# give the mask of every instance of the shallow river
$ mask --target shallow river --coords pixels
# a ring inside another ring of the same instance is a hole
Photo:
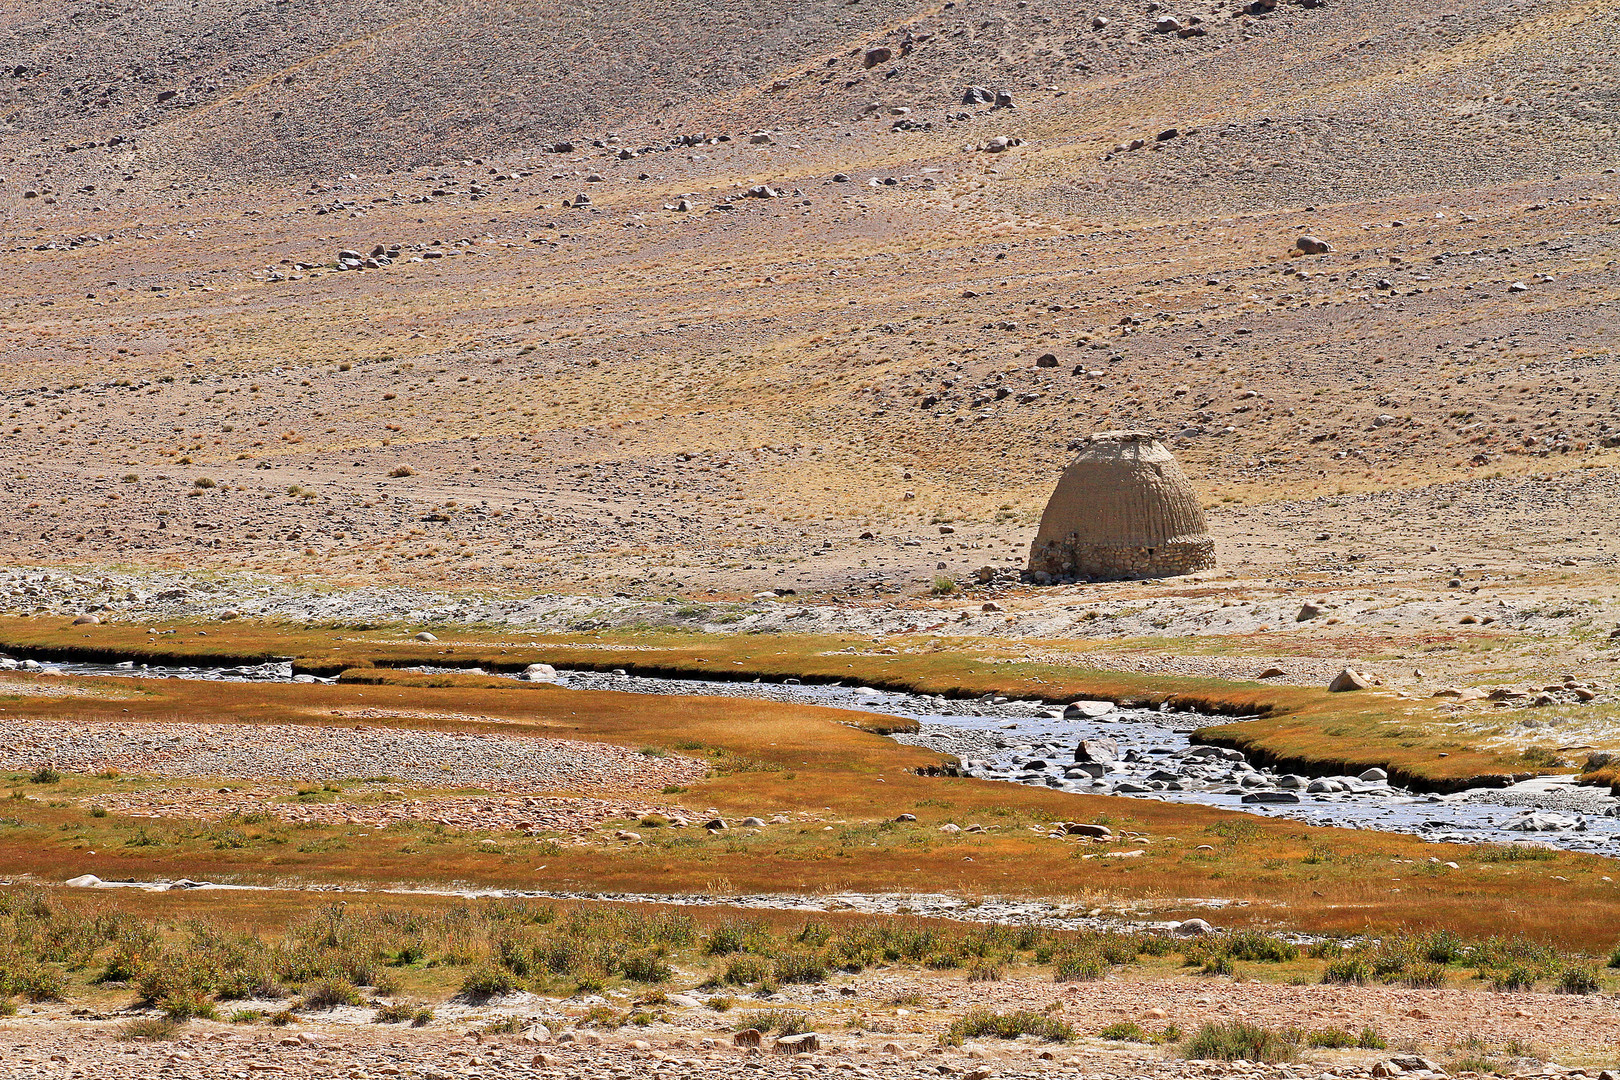
[[[892,737],[956,756],[968,775],[1068,791],[1201,804],[1321,825],[1413,833],[1435,842],[1537,842],[1568,849],[1620,856],[1620,802],[1601,789],[1577,787],[1568,777],[1543,778],[1504,788],[1474,789],[1444,796],[1415,793],[1391,786],[1376,772],[1357,777],[1300,777],[1253,767],[1237,752],[1195,745],[1189,736],[1209,719],[1197,713],[1118,709],[1102,701],[1067,710],[1035,701],[996,699],[970,701],[882,691],[856,686],[645,678],[620,674],[560,671],[555,681],[564,687],[637,693],[735,696],[830,706],[917,719],[921,731]],[[267,664],[242,669],[0,661],[0,666],[54,670],[65,675],[112,675],[246,681],[295,681],[290,664]],[[1076,761],[1083,740],[1092,761]],[[296,681],[331,681],[297,675]]]

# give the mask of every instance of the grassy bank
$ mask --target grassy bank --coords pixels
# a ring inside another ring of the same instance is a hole
[[[1505,783],[1532,770],[1513,754],[1463,743],[1437,722],[1446,719],[1430,701],[1407,701],[1374,691],[1333,694],[1317,689],[1209,679],[1168,678],[1108,671],[1076,664],[1031,663],[1007,642],[971,642],[948,649],[935,638],[898,638],[881,647],[866,639],[813,636],[590,633],[552,636],[473,630],[443,632],[441,641],[416,641],[411,628],[323,629],[233,621],[206,626],[70,625],[64,620],[0,619],[0,648],[16,656],[171,664],[204,663],[231,665],[291,657],[297,671],[360,680],[363,669],[430,665],[514,672],[534,662],[597,671],[621,669],[636,675],[740,680],[797,678],[807,682],[855,682],[885,689],[968,698],[994,694],[1059,702],[1093,697],[1138,706],[1169,705],[1244,721],[1205,728],[1197,738],[1246,751],[1261,762],[1311,774],[1356,773],[1379,766],[1398,782],[1420,790],[1444,791]]]

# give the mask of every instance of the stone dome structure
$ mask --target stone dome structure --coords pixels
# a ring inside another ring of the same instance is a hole
[[[1090,436],[1064,472],[1046,508],[1031,550],[1029,569],[1037,581],[1072,580],[1124,580],[1172,576],[1210,569],[1216,565],[1214,541],[1208,534],[1205,516],[1191,483],[1168,449],[1147,433],[1114,430]]]

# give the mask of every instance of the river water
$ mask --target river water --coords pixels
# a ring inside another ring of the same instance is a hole
[[[1533,842],[1570,850],[1620,856],[1620,802],[1604,790],[1576,786],[1570,777],[1540,778],[1504,788],[1480,788],[1439,796],[1396,788],[1372,772],[1359,777],[1300,777],[1254,767],[1237,752],[1196,745],[1190,736],[1209,719],[1197,713],[1116,708],[1101,701],[1066,710],[1036,701],[990,698],[973,701],[884,691],[858,686],[651,678],[623,674],[564,670],[555,675],[556,684],[569,688],[649,694],[718,695],[827,706],[916,719],[920,731],[890,737],[956,756],[967,775],[1066,791],[1199,804],[1320,825],[1409,833],[1444,843]],[[0,668],[23,667],[75,675],[188,678],[227,681],[331,681],[293,673],[288,663],[226,668],[0,661]],[[1084,742],[1092,761],[1077,762],[1077,748]]]

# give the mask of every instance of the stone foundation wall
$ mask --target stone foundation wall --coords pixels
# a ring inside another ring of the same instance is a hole
[[[1216,564],[1214,541],[1207,537],[1172,541],[1156,547],[1117,546],[1076,543],[1072,535],[1066,539],[1048,543],[1032,552],[1029,569],[1039,582],[1043,574],[1050,581],[1111,581],[1165,577],[1193,573],[1214,568]]]

